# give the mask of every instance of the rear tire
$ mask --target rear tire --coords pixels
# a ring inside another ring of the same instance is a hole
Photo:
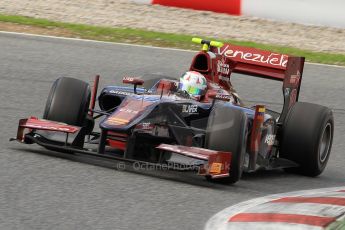
[[[61,122],[71,125],[80,126],[84,126],[86,119],[87,114],[90,101],[91,91],[88,83],[77,79],[71,78],[63,77],[58,79],[54,82],[48,97],[45,108],[43,118],[49,120]]]
[[[229,177],[216,179],[207,178],[213,181],[225,183],[232,184],[238,181],[241,177],[243,170],[243,166],[246,147],[246,143],[247,135],[246,131],[247,127],[247,119],[246,115],[243,111],[236,109],[228,107],[223,106],[220,104],[216,104],[213,109],[209,117],[206,132],[205,142],[206,148],[213,150],[231,152],[232,154],[229,173]]]
[[[321,174],[325,168],[327,164],[332,146],[334,126],[334,120],[332,112],[329,108],[323,106],[310,103],[301,102],[297,102],[289,111],[283,125],[280,153],[280,157],[291,160],[299,164],[299,167],[287,169],[288,172],[296,172],[308,176],[317,176]]]

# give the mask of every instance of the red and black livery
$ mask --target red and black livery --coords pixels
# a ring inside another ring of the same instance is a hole
[[[332,111],[324,106],[298,101],[303,71],[304,57],[295,57],[252,48],[197,39],[203,46],[203,50],[196,54],[190,67],[190,71],[198,71],[206,77],[208,86],[206,94],[198,101],[194,100],[185,92],[179,90],[179,80],[170,77],[142,78],[126,76],[122,82],[133,86],[107,86],[97,95],[99,76],[96,76],[92,87],[86,82],[71,78],[60,78],[55,81],[47,100],[43,119],[32,117],[20,120],[16,140],[28,144],[35,143],[52,150],[70,153],[83,154],[109,159],[156,166],[166,165],[171,168],[185,170],[186,166],[211,180],[233,183],[239,180],[243,171],[250,172],[262,168],[268,169],[283,168],[311,176],[319,175],[324,169],[328,160],[332,143],[334,125]],[[267,109],[264,104],[248,108],[244,105],[231,84],[230,77],[233,72],[274,80],[281,81],[284,100],[282,112],[277,112]],[[95,131],[95,120],[102,118],[99,124],[100,131]],[[96,98],[100,109],[95,109]]]

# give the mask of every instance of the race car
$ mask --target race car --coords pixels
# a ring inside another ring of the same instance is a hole
[[[332,111],[324,106],[298,101],[305,59],[252,48],[193,38],[194,42],[202,45],[202,50],[195,55],[188,71],[179,79],[167,77],[160,77],[146,81],[144,77],[125,76],[122,81],[127,86],[107,86],[97,95],[99,76],[95,77],[93,87],[81,80],[64,77],[58,79],[54,82],[47,100],[42,120],[33,116],[19,121],[17,137],[11,139],[27,144],[35,143],[51,150],[73,154],[81,154],[130,163],[150,165],[156,167],[164,166],[176,170],[192,170],[212,181],[232,184],[239,180],[243,172],[251,172],[261,169],[276,169],[280,168],[310,176],[316,176],[322,173],[325,168],[330,155],[333,137],[334,123]],[[276,112],[261,105],[246,107],[232,85],[230,79],[232,73],[239,73],[282,82],[284,101],[282,112]],[[103,118],[99,123],[99,129],[94,127],[97,118]],[[97,99],[100,109],[94,109]]]

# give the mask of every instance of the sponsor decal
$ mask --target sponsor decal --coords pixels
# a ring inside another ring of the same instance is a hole
[[[126,108],[121,108],[120,107],[119,112],[122,112],[132,114],[137,114],[140,112],[138,111]]]
[[[271,134],[267,134],[269,135],[266,135],[265,141],[264,144],[265,142],[268,146],[272,146],[274,143],[276,135]]]
[[[265,107],[260,107],[258,110],[259,113],[265,113]]]
[[[149,122],[145,122],[138,124],[136,127],[136,129],[145,130],[152,130],[155,126]]]
[[[144,82],[142,79],[134,77],[126,76],[124,77],[123,78],[123,83],[127,84],[131,84],[142,85]]]
[[[117,118],[115,117],[111,117],[107,120],[107,124],[112,125],[123,125],[128,123],[130,121],[126,119]]]
[[[211,173],[220,174],[222,169],[222,163],[212,163],[210,168],[209,173]]]
[[[236,46],[230,47],[230,45],[227,45],[223,48],[218,48],[218,53],[225,56],[226,57],[231,58],[237,60],[242,60],[248,62],[258,63],[263,65],[281,67],[286,68],[288,60],[288,56],[283,54],[273,53],[263,51],[252,49],[244,49],[240,50],[241,47],[237,47],[237,49],[236,50]],[[257,51],[255,52],[251,52],[251,50]]]
[[[110,90],[109,93],[113,94],[126,95],[124,96],[132,95],[132,93],[123,91],[114,90]]]
[[[218,94],[215,96],[215,100],[216,99],[224,101],[228,101],[233,103],[234,101],[234,100],[233,96],[226,94]]]
[[[292,84],[294,86],[298,86],[298,85],[300,81],[301,76],[300,71],[299,72],[298,70],[296,75],[291,75],[290,80],[290,84]]]
[[[50,126],[40,125],[31,124],[29,125],[31,129],[46,129],[51,130],[55,131],[53,130],[64,132],[68,132],[73,130],[73,129],[61,127]]]
[[[125,76],[123,79],[123,81],[132,82],[136,79],[133,77]]]
[[[220,73],[225,75],[229,75],[230,71],[230,67],[229,64],[227,64],[219,60],[218,59],[217,65],[217,69],[218,73]]]
[[[229,95],[222,94],[218,94],[217,93],[216,98],[221,100],[225,100],[229,101],[231,98],[231,96]]]
[[[182,105],[182,113],[195,114],[199,113],[198,112],[198,106],[196,105]]]

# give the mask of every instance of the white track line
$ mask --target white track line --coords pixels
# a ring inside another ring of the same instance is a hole
[[[104,44],[113,44],[125,46],[129,46],[147,48],[154,49],[169,50],[173,51],[190,52],[196,52],[192,50],[187,50],[175,48],[157,47],[153,46],[143,45],[124,43],[110,42],[93,40],[87,39],[74,38],[62,37],[46,35],[42,35],[27,33],[15,32],[1,31],[0,29],[0,34],[11,34],[16,35],[27,36],[38,37],[55,39],[68,40],[74,41],[89,42]],[[326,64],[307,62],[306,63],[310,65],[324,66],[345,69],[345,67],[343,66]]]
[[[65,40],[77,41],[84,42],[89,42],[93,43],[117,45],[127,46],[140,47],[154,49],[170,50],[174,51],[191,52],[196,52],[191,50],[186,50],[175,48],[158,47],[145,45],[131,44],[127,43],[123,43],[111,42],[94,40],[86,39],[75,38],[63,37],[54,36],[46,35],[33,34],[27,33],[15,32],[1,31],[0,29],[0,34],[8,34],[26,36],[37,37],[54,39]]]

